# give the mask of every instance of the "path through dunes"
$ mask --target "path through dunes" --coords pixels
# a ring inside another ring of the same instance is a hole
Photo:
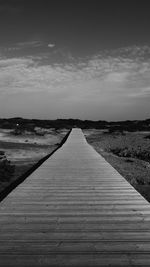
[[[87,143],[81,130],[79,129],[73,129],[65,144],[58,150],[33,173],[6,198],[0,204],[0,267],[20,267],[79,266],[92,266],[150,266],[150,204],[114,169]]]

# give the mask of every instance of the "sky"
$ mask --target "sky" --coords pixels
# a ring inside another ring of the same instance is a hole
[[[0,0],[0,118],[17,117],[46,119],[71,118],[114,121],[119,120],[145,119],[150,117],[150,19],[150,6],[147,0],[108,0],[48,0],[24,0]]]

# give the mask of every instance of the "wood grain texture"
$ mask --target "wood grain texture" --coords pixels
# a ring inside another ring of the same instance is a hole
[[[29,267],[68,266],[133,266],[150,266],[150,205],[128,182],[87,143],[80,129],[73,129],[65,144],[58,150],[21,184],[4,199],[0,205],[0,267]]]

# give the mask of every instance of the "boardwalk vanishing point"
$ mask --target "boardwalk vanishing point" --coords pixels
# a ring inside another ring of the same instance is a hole
[[[103,266],[150,266],[150,204],[108,163],[87,143],[81,130],[79,129],[73,129],[65,144],[59,149],[35,171],[21,184],[8,195],[0,204],[0,267],[42,267],[57,266],[61,267],[68,266],[88,267]]]

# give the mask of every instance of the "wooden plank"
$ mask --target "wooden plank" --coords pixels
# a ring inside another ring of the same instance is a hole
[[[73,129],[66,143],[50,158],[45,162],[7,197],[0,205],[0,266],[4,267],[12,266],[14,267],[64,266],[150,266],[150,205],[142,196],[87,143],[80,129]]]
[[[140,241],[146,243],[150,243],[150,233],[149,233],[145,230],[140,231],[140,230],[115,230],[117,231],[110,230],[84,231],[75,231],[71,230],[66,232],[64,229],[64,231],[54,230],[52,228],[51,232],[47,223],[43,223],[36,224],[38,223],[32,223],[34,224],[23,226],[25,225],[19,225],[15,224],[18,230],[18,234],[16,231],[6,232],[5,232],[2,237],[1,235],[0,246],[5,242],[16,242],[27,243],[27,242],[31,243],[37,241],[35,242],[41,243],[39,242],[58,241],[63,241],[67,242],[69,241],[76,242],[80,240],[83,242],[84,241],[102,242],[109,241],[111,242],[116,241],[120,242],[120,239],[122,242],[135,241],[133,242]],[[38,232],[33,232],[29,231],[27,232],[27,229],[30,230],[38,226],[39,230]],[[17,235],[18,235],[20,231],[24,231],[24,229],[26,230],[22,235],[22,239],[18,238]],[[45,233],[45,231],[49,231],[48,230],[50,231]],[[15,230],[15,226],[13,225],[13,226]]]

